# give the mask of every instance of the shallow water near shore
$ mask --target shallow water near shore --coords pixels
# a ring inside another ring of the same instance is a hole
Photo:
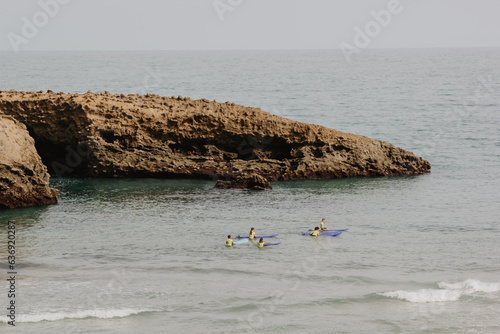
[[[315,51],[96,53],[0,53],[3,80],[0,89],[69,91],[79,92],[108,90],[113,93],[149,92],[167,96],[179,95],[239,103],[298,120],[384,140],[422,156],[432,164],[431,174],[413,177],[275,182],[272,191],[215,190],[215,181],[135,179],[103,180],[52,178],[51,185],[61,190],[59,205],[0,212],[0,245],[6,249],[8,220],[16,223],[17,277],[16,331],[25,333],[218,333],[238,330],[279,333],[471,333],[500,333],[500,273],[499,180],[497,175],[500,164],[500,49],[452,49],[448,50],[384,50],[364,51],[354,64],[347,64],[339,51]],[[224,246],[226,235],[247,234],[251,226],[259,233],[277,233],[280,245],[259,249],[252,242],[228,248]],[[299,234],[317,225],[324,216],[329,228],[350,228],[338,237],[307,238]],[[5,251],[0,254],[0,279],[5,282],[8,270]],[[7,285],[2,285],[1,303],[7,307]],[[10,330],[5,314],[0,316],[0,328]]]

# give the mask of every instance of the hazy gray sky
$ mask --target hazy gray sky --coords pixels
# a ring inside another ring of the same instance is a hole
[[[500,0],[280,0],[0,0],[0,50],[176,50],[209,49],[337,49],[342,46],[359,48],[426,47],[475,47],[500,46]]]

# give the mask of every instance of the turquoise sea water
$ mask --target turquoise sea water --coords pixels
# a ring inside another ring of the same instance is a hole
[[[340,51],[169,52],[0,53],[1,89],[78,92],[151,93],[213,99],[253,106],[289,118],[380,139],[412,151],[430,161],[433,172],[424,176],[363,179],[325,180],[273,183],[273,191],[259,192],[214,190],[212,181],[135,179],[107,180],[52,179],[52,185],[61,190],[59,205],[0,212],[0,308],[7,308],[7,221],[16,222],[17,280],[17,328],[8,325],[6,315],[0,315],[1,331],[28,333],[225,333],[235,331],[288,333],[498,333],[500,310],[499,182],[500,150],[500,49],[419,49],[415,50],[365,50],[353,63],[346,63]],[[259,250],[252,242],[230,248],[223,246],[227,235],[247,234],[251,226],[259,233],[278,233],[279,245]],[[329,228],[350,228],[338,237],[305,238],[299,234],[317,225],[324,216]]]

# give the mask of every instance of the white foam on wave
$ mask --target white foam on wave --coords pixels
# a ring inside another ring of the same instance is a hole
[[[462,294],[458,291],[439,290],[433,289],[422,289],[417,291],[409,291],[399,290],[390,292],[380,293],[380,295],[393,298],[410,301],[415,303],[436,302],[457,301]]]
[[[438,285],[439,289],[422,289],[415,291],[407,291],[401,290],[379,293],[382,296],[404,300],[415,303],[440,302],[450,302],[459,300],[461,296],[474,294],[474,293],[479,292],[494,293],[500,291],[500,283],[487,283],[472,279],[468,279],[462,282],[454,283],[439,282]]]
[[[23,323],[29,323],[45,321],[56,321],[66,319],[74,319],[95,318],[104,319],[117,318],[121,318],[145,312],[154,311],[145,309],[144,310],[134,309],[98,309],[94,310],[83,310],[72,312],[57,312],[51,313],[27,314],[21,314],[16,317],[16,322]],[[1,318],[1,322],[6,322],[5,317]]]
[[[488,283],[473,279],[468,279],[464,281],[456,283],[451,283],[441,282],[437,284],[441,289],[456,290],[466,291],[468,294],[476,292],[480,292],[493,293],[500,291],[500,283]]]

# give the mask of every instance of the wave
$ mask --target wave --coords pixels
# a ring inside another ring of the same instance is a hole
[[[473,279],[468,279],[464,281],[456,283],[449,283],[441,282],[437,285],[442,289],[457,290],[461,290],[466,291],[469,293],[479,292],[494,293],[500,291],[500,283],[488,283]]]
[[[422,289],[417,291],[408,291],[400,290],[389,292],[380,293],[378,294],[387,297],[394,298],[402,300],[406,300],[415,303],[436,302],[457,301],[462,294],[458,291],[439,290],[431,289]]]
[[[56,321],[66,319],[76,319],[95,318],[102,319],[121,318],[142,313],[155,311],[156,310],[144,309],[99,309],[95,310],[83,310],[71,312],[62,312],[48,313],[30,314],[18,315],[16,318],[16,322],[23,323],[34,323],[44,321]],[[0,322],[5,322],[7,321],[1,318]]]
[[[414,303],[441,302],[450,302],[459,300],[463,296],[471,295],[478,292],[493,293],[500,291],[500,283],[488,283],[473,279],[468,279],[462,282],[453,283],[439,282],[437,285],[439,289],[422,289],[415,291],[410,291],[400,290],[388,292],[378,293],[378,295],[408,301]]]

